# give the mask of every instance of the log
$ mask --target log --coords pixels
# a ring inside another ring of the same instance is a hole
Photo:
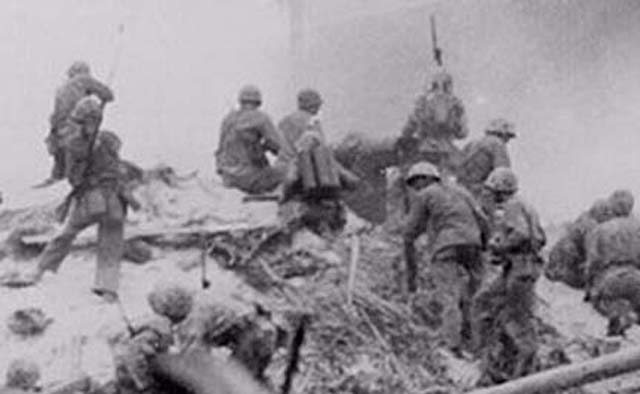
[[[467,394],[537,394],[550,393],[603,380],[640,369],[640,347],[634,347],[623,351],[582,362],[559,367],[531,375],[499,385],[471,391]]]

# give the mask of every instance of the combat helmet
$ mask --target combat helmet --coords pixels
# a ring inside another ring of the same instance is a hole
[[[485,186],[492,191],[495,192],[511,194],[516,193],[518,189],[518,181],[517,177],[513,171],[509,168],[505,167],[498,167],[492,171],[485,182]]]
[[[498,118],[491,120],[485,130],[486,135],[494,135],[502,137],[510,138],[514,138],[516,135],[514,131],[514,125],[510,122],[503,118]]]
[[[67,76],[70,78],[74,77],[78,75],[89,75],[90,73],[90,67],[87,62],[81,61],[76,61],[71,65],[67,71]]]
[[[254,103],[260,105],[262,102],[262,95],[260,90],[257,86],[253,85],[246,85],[241,89],[239,93],[238,100],[241,103]]]
[[[72,119],[78,122],[85,122],[91,120],[102,120],[102,106],[98,99],[92,96],[88,96],[81,99],[76,105],[73,110],[71,114]]]
[[[441,179],[440,173],[436,166],[426,161],[422,161],[413,165],[409,170],[405,178],[405,182],[410,183],[415,177],[426,177],[433,178],[437,180]]]

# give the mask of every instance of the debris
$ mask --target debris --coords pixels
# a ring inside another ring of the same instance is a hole
[[[125,246],[123,256],[124,259],[138,264],[143,264],[149,261],[153,258],[153,253],[150,246],[146,242],[142,240],[130,240],[125,243]]]
[[[17,310],[8,318],[7,325],[11,331],[16,334],[24,337],[42,334],[49,325],[53,322],[53,318],[48,318],[40,308],[29,308]]]

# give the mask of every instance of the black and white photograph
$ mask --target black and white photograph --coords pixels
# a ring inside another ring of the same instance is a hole
[[[0,394],[640,394],[640,217],[635,214],[635,197],[640,195],[640,61],[640,0],[0,0]]]

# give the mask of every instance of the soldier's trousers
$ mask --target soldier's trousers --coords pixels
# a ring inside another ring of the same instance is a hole
[[[99,291],[105,291],[117,292],[119,284],[120,267],[124,246],[124,227],[125,207],[116,192],[108,190],[93,189],[74,199],[66,222],[60,234],[48,243],[40,259],[38,268],[40,272],[49,271],[56,272],[70,251],[73,241],[81,231],[94,224],[98,225],[97,263],[93,289]]]
[[[235,188],[249,194],[261,194],[274,191],[283,181],[285,177],[285,168],[271,166],[260,168],[251,168],[239,175],[231,174],[222,174],[223,181],[225,186]]]
[[[418,284],[419,291],[412,299],[412,308],[424,325],[430,328],[436,333],[441,344],[453,349],[458,348],[471,340],[471,332],[470,314],[471,300],[481,283],[484,270],[479,247],[470,245],[462,245],[448,248],[433,257],[430,265],[419,273]]]

